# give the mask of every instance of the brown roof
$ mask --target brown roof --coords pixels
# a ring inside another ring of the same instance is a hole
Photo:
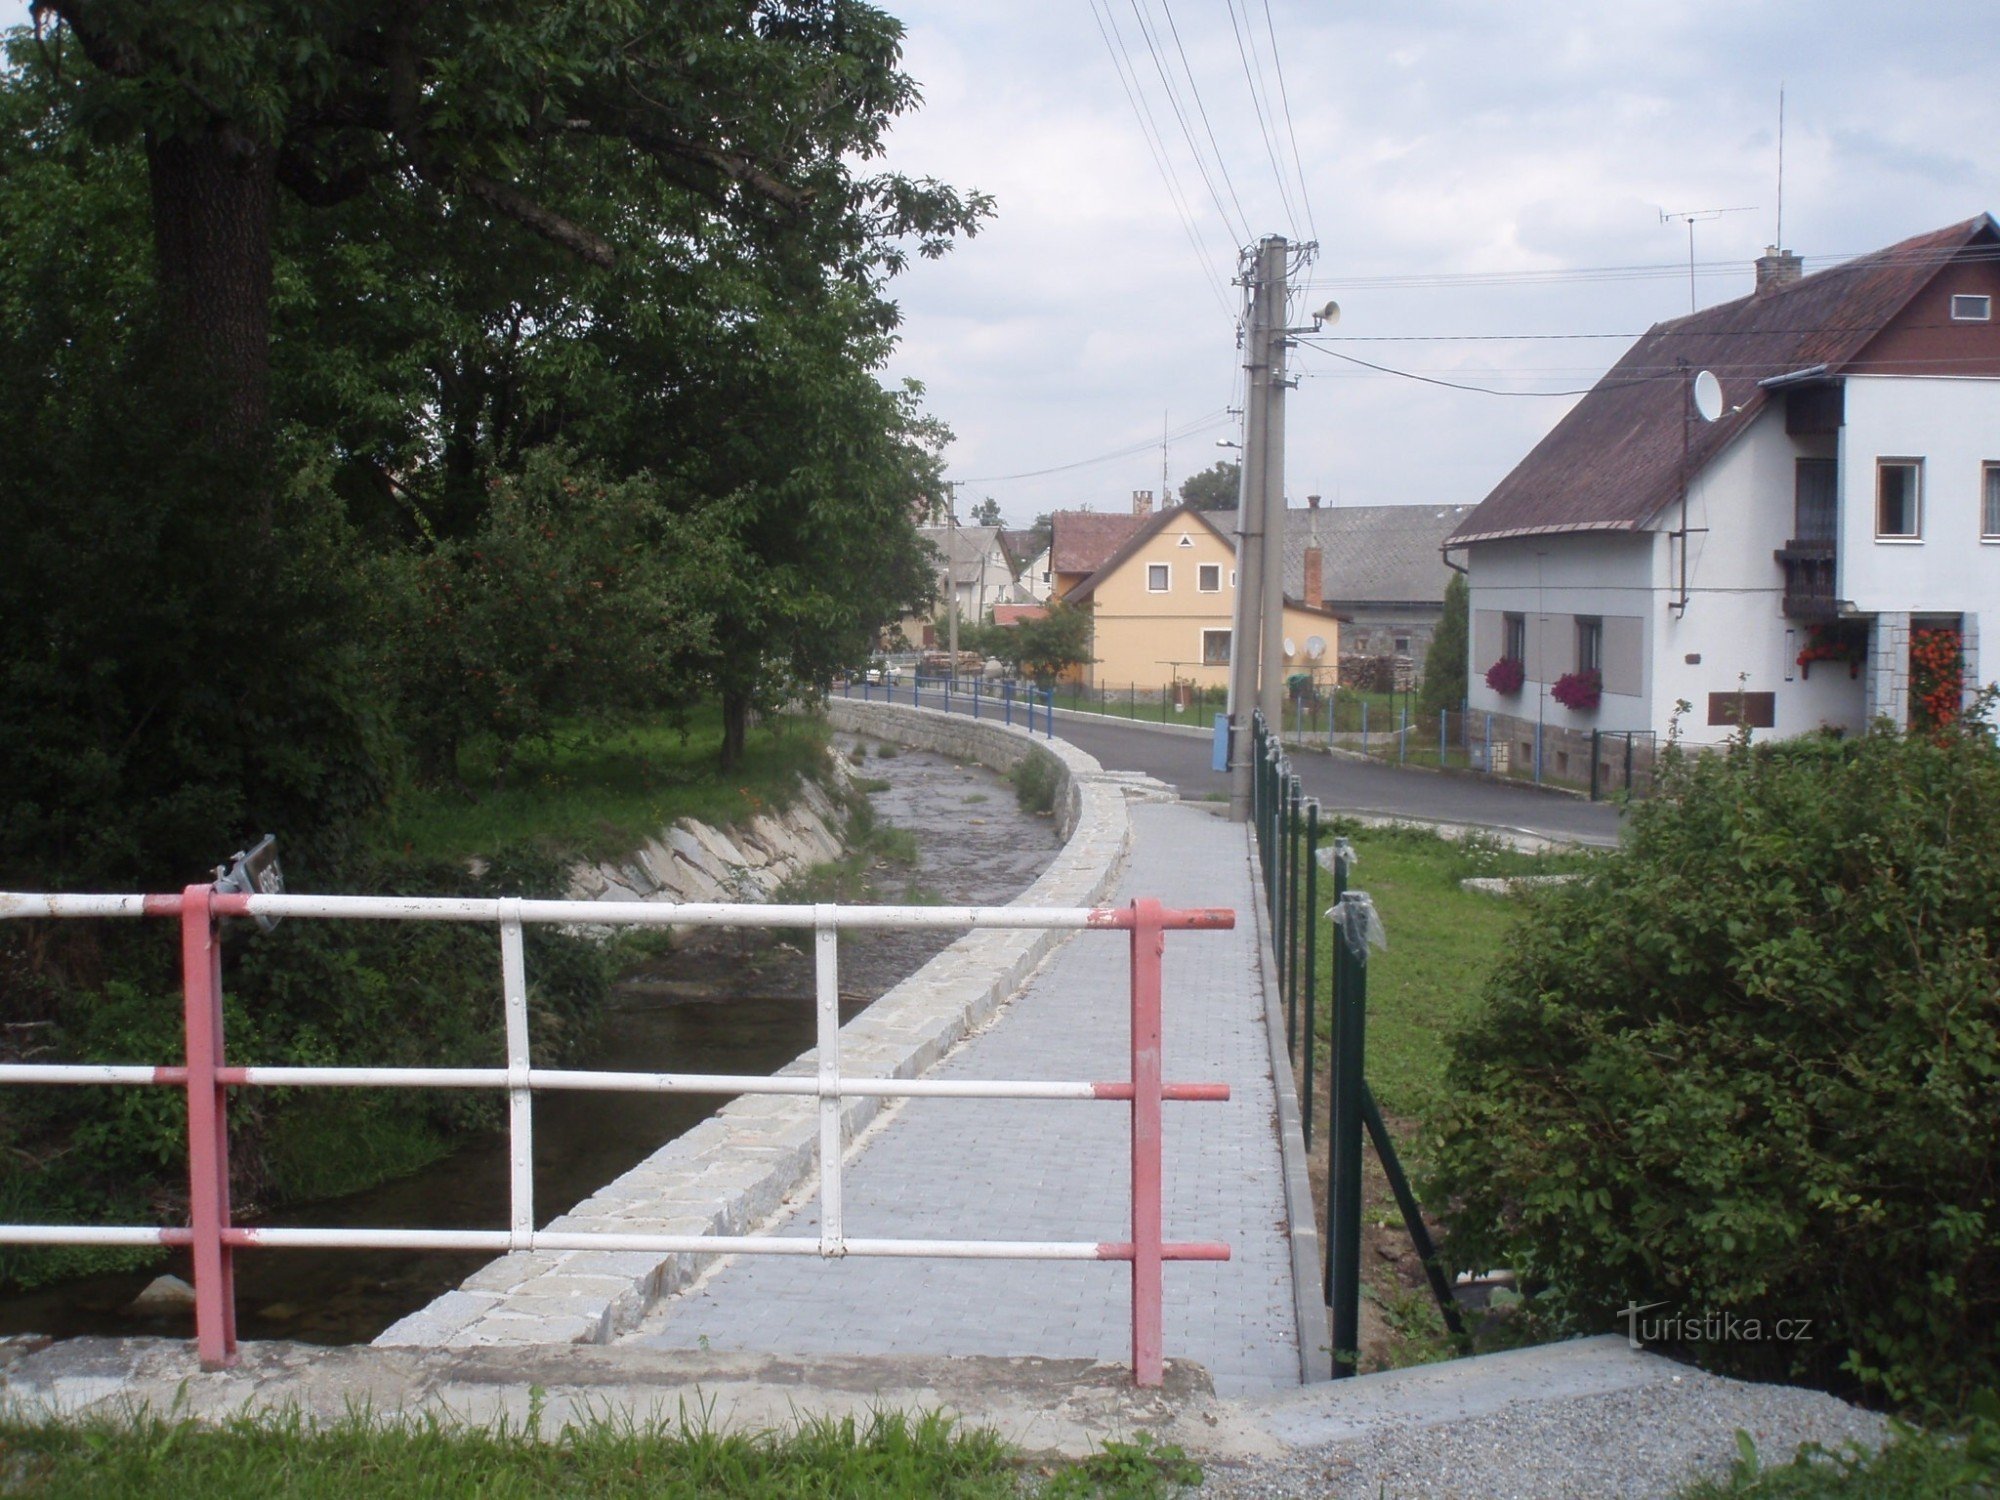
[[[1219,528],[1207,513],[1184,503],[1147,517],[1113,517],[1133,522],[1133,529],[1127,539],[1092,572],[1091,576],[1065,596],[1065,602],[1081,602],[1152,537],[1184,515],[1190,515],[1199,520],[1233,549],[1234,541]]]
[[[1057,511],[1052,515],[1051,570],[1056,573],[1089,573],[1095,571],[1149,521],[1159,519],[1129,514],[1080,511]]]
[[[1961,251],[1990,257],[2000,232],[1991,215],[1982,214],[1775,288],[1653,327],[1446,539],[1445,547],[1522,535],[1599,530],[1636,531],[1678,494],[1683,472],[1698,472],[1756,419],[1771,394],[1759,382],[1824,366],[1826,376],[1844,374],[1897,314]],[[1726,411],[1717,422],[1688,421],[1687,379],[1702,369],[1714,370],[1724,385]]]

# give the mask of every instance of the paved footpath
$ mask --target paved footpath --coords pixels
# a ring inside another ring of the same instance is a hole
[[[1120,899],[1154,895],[1172,906],[1231,906],[1240,917],[1234,932],[1167,934],[1164,965],[1164,1072],[1169,1081],[1227,1080],[1233,1095],[1228,1103],[1165,1105],[1165,1230],[1167,1239],[1229,1241],[1230,1263],[1170,1263],[1165,1270],[1165,1353],[1205,1365],[1223,1396],[1297,1386],[1300,1368],[1275,1099],[1266,1035],[1245,830],[1192,805],[1134,805],[1132,853]],[[622,1343],[650,1348],[811,1355],[971,1355],[1130,1360],[1129,1270],[1125,1263],[852,1259],[735,1256],[654,1313]],[[1100,1241],[1129,1239],[1129,1110],[1096,1102],[908,1099],[851,1152],[844,1179],[846,1232],[854,1236]],[[1124,933],[1073,935],[990,1026],[944,1059],[930,1077],[1093,1080],[1129,1077],[1128,941]],[[817,1233],[816,1194],[771,1232]]]

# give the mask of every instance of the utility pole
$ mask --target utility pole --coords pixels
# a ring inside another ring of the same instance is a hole
[[[1269,555],[1268,457],[1270,432],[1267,412],[1274,395],[1271,379],[1274,340],[1284,327],[1287,243],[1281,236],[1262,240],[1247,280],[1249,294],[1245,346],[1245,422],[1237,526],[1237,584],[1232,625],[1230,687],[1228,705],[1230,736],[1230,819],[1241,823],[1249,818],[1252,774],[1251,714],[1260,693],[1259,659],[1269,634],[1262,619],[1268,592],[1265,576],[1269,570],[1282,590],[1282,553],[1273,562]],[[1278,471],[1282,496],[1282,455]]]
[[[1263,631],[1259,701],[1266,723],[1276,733],[1281,726],[1284,689],[1283,604],[1286,563],[1285,446],[1285,398],[1289,387],[1286,377],[1288,338],[1288,246],[1282,238],[1265,244],[1275,246],[1272,310],[1268,320],[1269,356],[1268,391],[1265,404],[1266,450],[1264,465],[1265,539],[1266,556],[1262,582]]]
[[[948,616],[949,679],[955,681],[958,665],[958,611],[956,597],[956,544],[955,483],[948,483],[946,487],[947,523],[948,539],[945,574]]]

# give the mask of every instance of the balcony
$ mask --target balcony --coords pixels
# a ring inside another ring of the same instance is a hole
[[[1836,545],[1831,539],[1794,538],[1773,554],[1785,573],[1783,612],[1787,617],[1810,623],[1821,623],[1833,621],[1838,615],[1835,591]]]

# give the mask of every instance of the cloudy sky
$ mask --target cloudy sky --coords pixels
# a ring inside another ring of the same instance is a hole
[[[970,500],[991,494],[1016,523],[1057,505],[1116,509],[1161,480],[1160,430],[1214,424],[1169,446],[1171,484],[1215,461],[1240,391],[1232,277],[1239,244],[1274,232],[1320,244],[1298,312],[1337,298],[1344,313],[1330,348],[1394,369],[1511,393],[1466,393],[1370,371],[1308,348],[1293,355],[1304,377],[1289,401],[1288,492],[1345,504],[1477,501],[1574,400],[1528,393],[1585,388],[1648,324],[1689,311],[1688,226],[1661,213],[1746,208],[1696,223],[1694,296],[1705,306],[1749,292],[1752,259],[1777,236],[1779,87],[1785,88],[1783,238],[1809,268],[2000,207],[2000,30],[1989,5],[1842,0],[1625,4],[1409,0],[1393,5],[1323,0],[882,0],[909,27],[905,62],[926,93],[925,109],[897,127],[892,163],[994,193],[999,213],[985,233],[899,283],[906,322],[897,371],[923,380],[932,409],[956,430],[949,470]],[[1160,77],[1165,70],[1216,185],[1213,199]],[[1160,129],[1174,182],[1170,188],[1146,143],[1141,111]],[[1032,478],[1005,479],[1149,444],[1132,455]]]
[[[1337,298],[1344,311],[1329,348],[1394,370],[1506,392],[1469,393],[1366,369],[1315,349],[1294,352],[1300,384],[1289,400],[1288,492],[1344,504],[1475,502],[1566,409],[1585,388],[1640,330],[1689,310],[1688,227],[1661,214],[1744,208],[1696,223],[1694,294],[1703,306],[1747,293],[1752,259],[1777,236],[1778,93],[1786,90],[1784,241],[1812,267],[2000,206],[2000,32],[1989,4],[1878,0],[1508,0],[878,0],[907,24],[906,67],[925,89],[925,107],[896,127],[891,165],[993,193],[998,215],[980,236],[898,282],[905,336],[893,373],[923,380],[931,409],[956,431],[948,463],[966,505],[990,494],[1016,524],[1055,506],[1127,507],[1132,489],[1160,487],[1163,423],[1170,485],[1217,460],[1239,399],[1237,249],[1269,233],[1320,245],[1296,311]],[[26,19],[23,0],[0,0],[0,26]]]

